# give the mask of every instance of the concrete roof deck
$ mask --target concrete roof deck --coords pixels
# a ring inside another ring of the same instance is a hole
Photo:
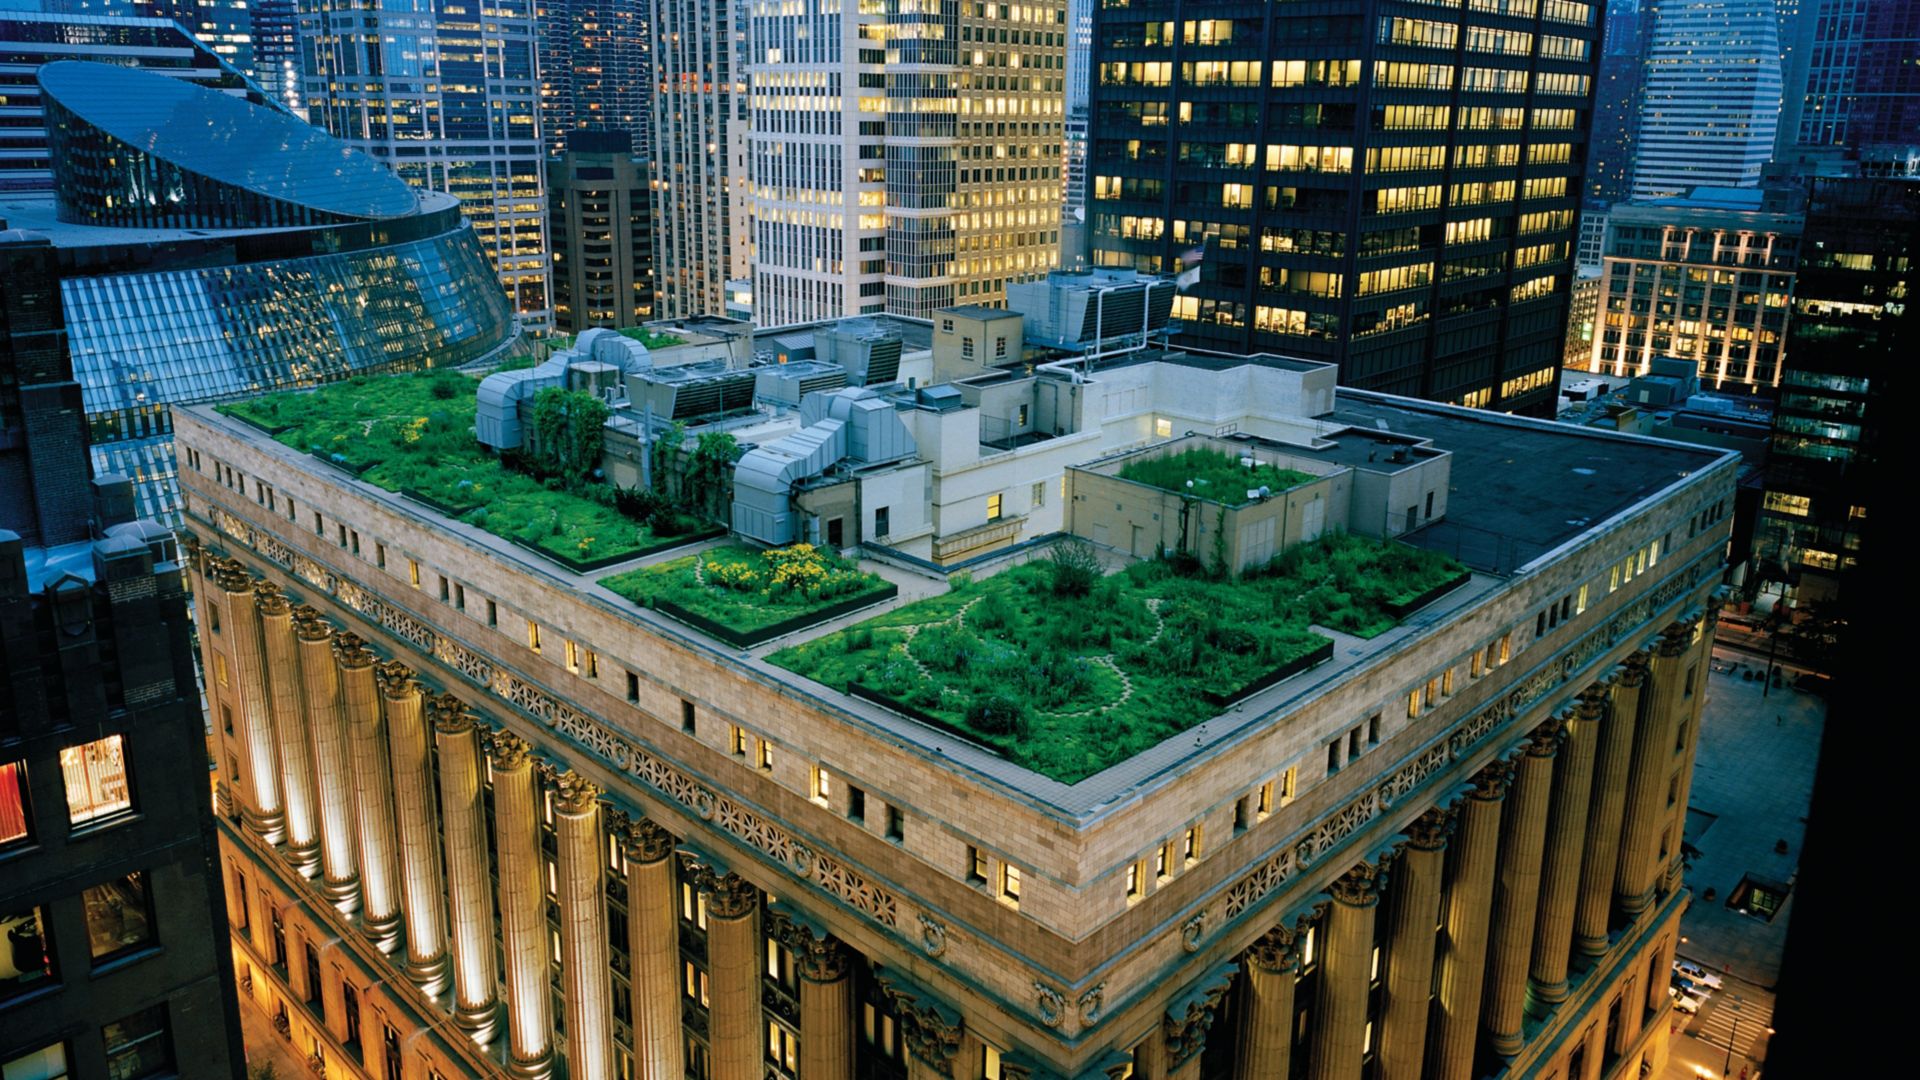
[[[742,651],[619,596],[597,583],[606,576],[671,561],[727,541],[713,540],[658,552],[581,574],[422,504],[331,469],[206,405],[188,408],[199,420],[277,457],[294,471],[321,472],[330,482],[413,519],[567,593],[687,647],[910,751],[990,782],[1005,794],[1078,826],[1165,779],[1173,770],[1222,748],[1245,730],[1270,723],[1327,692],[1363,668],[1508,587],[1507,577],[1516,569],[1725,456],[1726,452],[1341,389],[1334,421],[1433,438],[1436,446],[1456,454],[1447,519],[1404,536],[1408,543],[1451,554],[1476,571],[1469,581],[1370,641],[1314,626],[1336,644],[1333,659],[1251,696],[1218,715],[1071,786],[1021,767],[973,744],[767,663],[766,656],[789,645],[824,635],[900,606],[946,592],[945,582],[871,558],[859,558],[860,567],[901,587],[897,598]],[[981,578],[1037,555],[1033,549],[973,572]]]

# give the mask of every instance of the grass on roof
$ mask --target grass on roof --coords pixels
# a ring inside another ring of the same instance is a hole
[[[1231,700],[1245,686],[1324,647],[1329,639],[1309,629],[1316,624],[1371,637],[1396,624],[1386,606],[1419,596],[1460,573],[1451,559],[1401,546],[1341,535],[1299,546],[1260,573],[1234,581],[1181,572],[1169,561],[1142,562],[1097,580],[1084,595],[1063,595],[1055,589],[1056,568],[1044,559],[1014,567],[978,583],[962,582],[946,594],[904,606],[835,633],[772,653],[770,663],[836,688],[858,685],[919,711],[993,748],[1015,763],[1069,785],[1142,752],[1220,712],[1203,694]]]
[[[764,551],[733,544],[603,578],[600,583],[622,597],[643,605],[655,600],[665,600],[700,617],[742,633],[754,632],[867,596],[879,600],[889,583],[824,549],[803,543]]]
[[[417,493],[442,506],[458,518],[493,534],[575,560],[592,560],[639,552],[661,542],[650,528],[591,498],[546,486],[542,481],[506,467],[474,439],[476,379],[451,370],[431,370],[412,374],[356,378],[311,390],[277,393],[218,406],[218,411],[276,431],[277,441],[358,473],[363,480],[390,491]]]
[[[1205,447],[1192,447],[1175,453],[1157,457],[1140,458],[1126,463],[1119,472],[1120,478],[1231,505],[1247,503],[1247,492],[1264,486],[1277,493],[1314,480],[1314,475],[1264,462],[1252,468],[1241,466],[1239,455]],[[1259,458],[1259,451],[1249,450],[1248,456]]]
[[[668,348],[686,343],[683,337],[669,333],[658,332],[642,327],[615,328],[615,333],[627,338],[638,341],[650,350]],[[555,352],[571,347],[578,335],[554,335],[548,339],[548,345]]]

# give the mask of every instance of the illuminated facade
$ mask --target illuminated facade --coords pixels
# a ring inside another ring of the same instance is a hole
[[[846,315],[884,312],[925,318],[952,304],[1001,304],[1007,284],[1040,277],[1059,262],[1067,39],[1066,0],[1007,5],[961,0],[894,6],[884,4],[756,6],[751,15],[749,174],[752,180],[754,317],[760,325],[776,326]]]
[[[1587,369],[1624,378],[1648,373],[1652,356],[1691,358],[1697,365],[1702,388],[1755,391],[1779,385],[1787,350],[1786,334],[1800,248],[1801,215],[1764,210],[1759,189],[1704,191],[1692,199],[1627,204],[1610,209],[1596,332]]]
[[[531,0],[504,0],[481,7],[473,0],[450,0],[432,5],[367,7],[347,0],[318,0],[301,6],[299,31],[304,100],[311,121],[336,137],[382,161],[412,185],[457,196],[520,319],[533,330],[549,319],[550,289],[536,71],[536,26]]]
[[[195,591],[213,726],[234,964],[320,1074],[719,1080],[1014,1080],[1018,1078],[1543,1077],[1620,1080],[1661,1074],[1673,1021],[1668,978],[1686,904],[1681,843],[1738,461],[1733,453],[1341,389],[1324,366],[1289,360],[1168,366],[1156,352],[1041,379],[1122,435],[1170,440],[1154,419],[1250,409],[1290,438],[1238,444],[1326,460],[1339,475],[1393,486],[1374,511],[1409,544],[1460,553],[1470,572],[1417,617],[1248,696],[1221,716],[1079,779],[1039,773],[948,731],[767,662],[774,648],[820,644],[821,626],[748,647],[616,596],[598,580],[363,483],[204,405],[180,415]],[[889,496],[894,523],[923,517],[987,470],[951,470],[934,496],[916,480]],[[943,513],[1044,513],[1020,484]],[[956,425],[970,410],[928,402],[926,414],[967,457],[985,448]],[[938,572],[893,567],[902,601],[946,592]],[[950,393],[1012,391],[1019,382],[992,371]]]
[[[1263,8],[1242,13],[1184,0],[1099,7],[1096,18],[1089,218],[1096,264],[1193,275],[1176,308],[1188,343],[1237,352],[1272,351],[1339,362],[1343,384],[1466,405],[1545,414],[1554,405],[1553,374],[1560,364],[1599,40],[1598,5],[1568,0],[1483,0],[1416,6],[1377,0]]]
[[[1763,169],[1772,156],[1781,113],[1782,67],[1777,0],[1664,0],[1652,6],[1639,118],[1636,126],[1630,196],[1636,200],[1683,196],[1696,187],[1751,187],[1759,185]]]
[[[657,238],[656,306],[660,317],[679,319],[728,311],[727,282],[750,279],[752,246],[748,225],[746,175],[748,107],[745,85],[747,3],[742,0],[658,0],[654,5],[652,196]]]
[[[569,147],[569,132],[584,128],[620,131],[630,138],[634,154],[645,159],[650,153],[651,34],[647,4],[604,0],[537,0],[539,39],[540,101],[542,138],[549,158],[557,157]]]
[[[554,329],[562,334],[575,334],[592,327],[629,328],[654,318],[654,235],[648,187],[649,163],[633,154],[626,131],[582,130],[571,133],[567,152],[549,162],[548,186],[555,296]]]

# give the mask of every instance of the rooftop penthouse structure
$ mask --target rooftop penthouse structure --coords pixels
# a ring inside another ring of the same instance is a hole
[[[368,1053],[350,1013],[379,1010],[408,1075],[548,1075],[710,1079],[1354,1076],[1637,1075],[1665,1064],[1668,971],[1685,903],[1680,842],[1737,463],[1732,453],[1341,388],[1323,363],[1145,349],[1091,359],[1010,341],[1006,366],[926,386],[950,331],[903,319],[761,333],[788,339],[787,368],[900,330],[899,383],[849,365],[793,408],[768,403],[781,365],[727,364],[679,381],[647,351],[583,335],[572,356],[465,389],[425,377],[417,414],[386,396],[365,428],[339,388],[181,411],[177,424],[206,659],[212,703],[245,721],[220,730],[223,860],[272,908],[235,930],[235,955],[286,1001],[296,1039],[332,1063]],[[659,389],[751,373],[754,403],[678,432],[735,435],[730,505],[701,489],[676,511],[731,524],[732,537],[661,515],[584,521],[591,488],[552,490],[538,514],[520,512],[514,457],[573,437],[544,389],[597,390],[606,406],[600,473],[658,469]],[[467,394],[510,389],[521,376],[557,380],[513,404],[536,430],[531,448],[461,464]],[[333,958],[312,976],[261,961],[265,917]],[[407,446],[430,447],[447,473],[412,469]],[[324,450],[343,419],[368,449]],[[290,617],[255,601],[277,590],[297,602]]]

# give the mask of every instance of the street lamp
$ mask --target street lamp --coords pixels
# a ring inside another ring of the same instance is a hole
[[[1723,1077],[1730,1075],[1731,1059],[1734,1044],[1737,1039],[1738,1026],[1743,1000],[1739,995],[1732,995],[1732,1003],[1730,1007],[1732,1014],[1732,1033],[1730,1034],[1725,1061],[1723,1065]]]

